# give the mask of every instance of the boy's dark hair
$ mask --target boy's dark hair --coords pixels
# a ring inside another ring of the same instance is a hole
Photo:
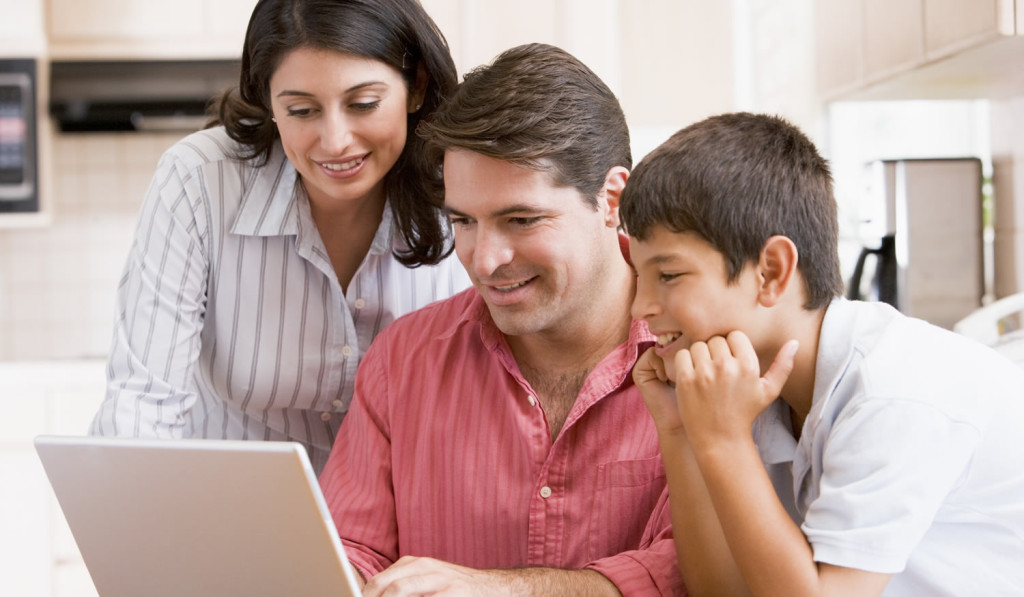
[[[610,169],[617,165],[629,169],[632,164],[628,129],[618,100],[601,79],[580,61],[560,48],[543,44],[526,44],[503,52],[491,64],[476,68],[466,76],[453,95],[430,119],[419,126],[418,133],[439,156],[449,149],[467,150],[535,170],[550,172],[555,185],[576,188],[595,209],[596,198]]]
[[[692,232],[704,239],[725,256],[729,283],[736,280],[745,264],[758,261],[763,245],[771,236],[782,235],[792,239],[799,253],[798,267],[805,281],[807,296],[806,309],[822,308],[843,292],[838,256],[838,218],[828,163],[800,130],[780,117],[745,113],[731,113],[712,117],[680,130],[641,161],[628,180],[621,199],[620,214],[628,234],[642,241],[649,237],[654,226],[660,225],[675,233]]]
[[[212,107],[212,119],[208,126],[222,124],[231,138],[241,144],[241,159],[253,159],[258,166],[265,162],[280,136],[271,118],[270,79],[280,63],[289,52],[301,47],[336,51],[379,61],[401,72],[409,90],[415,89],[418,68],[422,63],[428,79],[421,108],[408,114],[406,144],[396,163],[385,177],[385,189],[399,232],[409,249],[395,257],[407,266],[435,263],[451,252],[450,238],[436,208],[442,202],[443,188],[439,163],[429,162],[422,141],[413,133],[415,127],[447,97],[457,84],[456,69],[443,35],[417,0],[259,0],[251,15],[243,46],[239,86],[221,95]]]

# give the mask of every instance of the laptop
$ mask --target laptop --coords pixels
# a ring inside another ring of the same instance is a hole
[[[216,440],[150,440],[92,437],[40,436],[35,439],[35,447],[100,597],[142,597],[309,596],[358,597],[360,593],[353,568],[347,559],[304,448],[295,442]]]

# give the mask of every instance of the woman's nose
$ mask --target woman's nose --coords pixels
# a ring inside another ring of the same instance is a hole
[[[345,117],[339,114],[328,115],[323,119],[320,134],[320,143],[324,150],[333,154],[340,154],[350,145],[352,136],[351,128]]]

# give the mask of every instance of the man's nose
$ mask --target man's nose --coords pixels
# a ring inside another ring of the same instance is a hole
[[[473,253],[472,265],[477,276],[483,278],[490,276],[500,267],[511,263],[514,255],[514,249],[509,239],[498,231],[488,228],[482,228],[477,231]]]

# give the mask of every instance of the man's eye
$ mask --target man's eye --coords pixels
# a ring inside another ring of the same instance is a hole
[[[539,222],[542,219],[539,217],[518,217],[510,219],[510,221],[517,226],[526,227],[530,226]]]

